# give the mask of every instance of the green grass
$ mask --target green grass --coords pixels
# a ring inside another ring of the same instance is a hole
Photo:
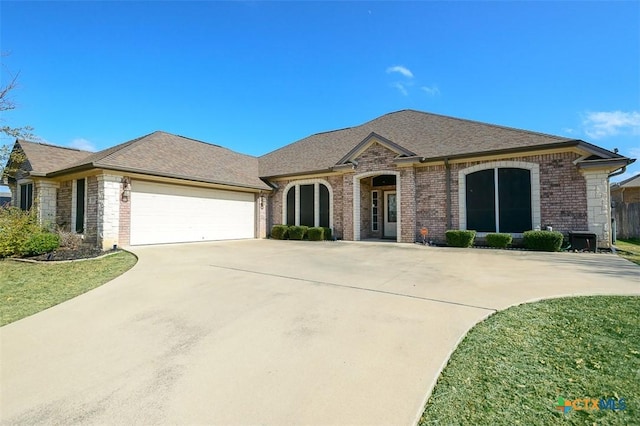
[[[441,375],[420,421],[420,425],[532,425],[564,424],[581,425],[640,425],[640,297],[606,296],[555,299],[517,306],[495,314],[472,329],[457,348]],[[582,411],[572,410],[565,414],[554,408],[559,396],[566,399],[591,398],[625,398],[627,409],[622,411]]]
[[[622,257],[640,265],[640,238],[633,238],[631,239],[617,240],[615,245],[618,249],[617,253]]]
[[[53,262],[49,263],[27,263],[4,260],[0,261],[0,326],[7,324],[36,313],[86,292],[103,284],[122,274],[133,266],[137,260],[133,254],[126,252],[120,252],[100,259],[62,263]]]

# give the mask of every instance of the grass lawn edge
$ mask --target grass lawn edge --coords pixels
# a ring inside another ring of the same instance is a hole
[[[470,327],[463,333],[452,347],[441,364],[436,375],[429,385],[427,392],[414,418],[413,425],[419,425],[428,403],[444,371],[447,367],[453,355],[458,349],[461,344],[469,334],[473,330],[479,325],[485,322],[495,315],[511,308],[550,300],[560,299],[588,297],[613,297],[617,296],[624,297],[640,297],[638,294],[606,293],[586,293],[584,294],[575,293],[571,294],[557,295],[546,297],[541,297],[530,299],[526,301],[514,303],[501,309],[496,309],[486,315],[480,319]]]

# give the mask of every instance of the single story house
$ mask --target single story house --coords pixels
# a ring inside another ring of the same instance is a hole
[[[549,227],[559,231],[587,230],[597,234],[600,246],[607,247],[611,244],[609,177],[635,161],[584,141],[411,110],[392,112],[355,127],[311,135],[260,157],[241,154],[219,146],[159,131],[96,153],[20,140],[13,147],[27,159],[5,180],[11,188],[14,204],[26,209],[35,206],[41,220],[84,234],[86,242],[103,247],[245,238],[264,238],[275,223],[331,227],[336,237],[348,240],[386,238],[408,243],[416,240],[424,226],[434,241],[443,241],[446,229],[474,229],[481,235],[490,232],[508,232],[517,237],[527,230]]]

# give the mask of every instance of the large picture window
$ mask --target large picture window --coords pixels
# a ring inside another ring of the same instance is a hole
[[[521,233],[532,229],[531,182],[531,170],[516,168],[493,168],[478,171],[466,175],[466,207],[467,229],[485,232]]]
[[[286,225],[292,225],[330,227],[330,192],[325,183],[315,182],[309,183],[295,184],[289,187],[285,195],[286,205]]]

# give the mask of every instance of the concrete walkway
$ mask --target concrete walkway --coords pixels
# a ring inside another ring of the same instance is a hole
[[[256,240],[134,248],[140,260],[130,272],[84,295],[0,329],[0,421],[4,424],[205,424],[325,425],[329,424],[412,425],[451,350],[470,327],[497,310],[535,299],[576,294],[640,294],[640,268],[612,254],[557,254],[471,249],[454,249],[383,243],[305,242]]]

